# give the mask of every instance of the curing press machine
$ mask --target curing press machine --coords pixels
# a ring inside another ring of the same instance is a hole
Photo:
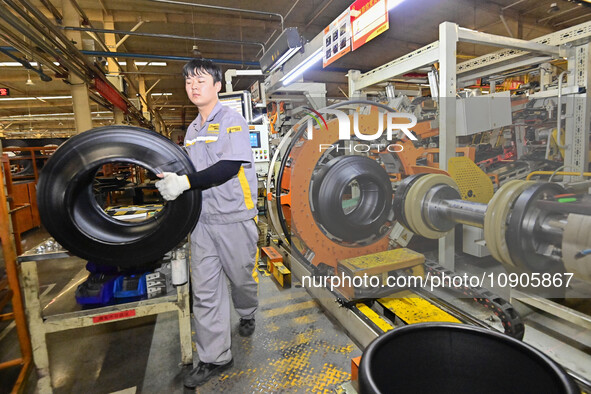
[[[413,166],[413,175],[401,174],[400,153],[385,149],[389,142],[383,138],[372,142],[368,149],[356,149],[364,140],[339,140],[338,119],[330,120],[326,129],[309,136],[305,118],[284,136],[271,161],[271,169],[278,163],[279,169],[274,180],[275,190],[268,189],[271,245],[285,256],[292,273],[363,349],[379,335],[398,326],[422,322],[460,322],[493,329],[523,340],[545,351],[563,366],[584,387],[590,387],[591,373],[583,367],[591,363],[591,249],[591,199],[588,182],[566,182],[558,183],[512,180],[504,183],[495,193],[491,179],[467,157],[451,158],[446,172],[434,167]],[[477,258],[465,255],[470,262],[460,270],[451,271],[438,263],[433,240],[452,234],[459,223],[472,235],[473,247],[488,248],[497,265],[490,257],[483,266]],[[359,129],[369,133],[377,127],[381,113],[375,110],[359,112]],[[477,276],[483,280],[466,280]],[[329,144],[331,149],[318,149]]]

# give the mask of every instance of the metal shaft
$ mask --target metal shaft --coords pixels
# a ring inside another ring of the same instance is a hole
[[[487,207],[487,205],[463,200],[448,200],[444,201],[441,201],[440,206],[441,213],[454,222],[473,226],[483,228],[484,224],[484,218]]]
[[[563,236],[564,229],[566,225],[566,221],[563,217],[563,214],[558,217],[548,217],[543,220],[539,227],[538,227],[533,231],[536,237],[543,240],[555,245],[561,245]]]

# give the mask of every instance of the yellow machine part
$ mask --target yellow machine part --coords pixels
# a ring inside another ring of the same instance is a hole
[[[351,275],[363,276],[363,274],[374,275],[386,274],[390,271],[407,268],[424,263],[425,259],[424,255],[406,248],[400,248],[382,252],[346,259],[339,262],[340,267],[345,269]]]
[[[553,129],[551,136],[552,136],[551,143],[558,148],[559,151],[562,158],[566,157],[565,156],[565,151],[563,147],[562,148],[558,145],[557,130],[558,129]],[[560,145],[564,146],[565,142],[565,131],[561,129],[562,131]]]
[[[359,303],[355,305],[361,313],[362,313],[378,327],[384,332],[391,330],[394,328],[392,325],[382,318],[373,310],[363,303]]]
[[[464,200],[488,204],[494,193],[493,184],[491,180],[473,161],[466,157],[454,157],[449,159],[448,166],[448,171],[450,175],[456,182],[459,188],[461,197]]]
[[[408,290],[406,290],[396,294],[396,297],[390,298],[384,298],[378,299],[379,303],[392,312],[407,324],[426,322],[445,322],[462,323],[458,319],[434,305],[427,300],[422,298]]]

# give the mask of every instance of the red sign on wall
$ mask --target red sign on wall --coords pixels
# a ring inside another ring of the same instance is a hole
[[[355,50],[361,46],[385,31],[389,28],[389,23],[387,5],[387,0],[356,0],[350,7],[351,24],[352,34],[352,49]]]
[[[0,88],[0,96],[8,96],[10,95],[10,91],[9,88]]]

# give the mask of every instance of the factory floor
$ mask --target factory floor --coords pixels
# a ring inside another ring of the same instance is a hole
[[[362,353],[340,328],[326,316],[305,290],[295,283],[288,289],[280,288],[271,276],[261,271],[259,275],[259,294],[260,306],[256,318],[256,330],[252,337],[244,338],[237,335],[238,315],[232,312],[232,349],[234,356],[234,367],[195,390],[202,393],[219,392],[237,393],[252,392],[332,392],[340,384],[350,379],[350,360]],[[52,382],[55,393],[164,393],[179,393],[192,391],[183,387],[182,378],[190,369],[181,364],[177,314],[168,312],[156,316],[139,318],[51,334],[47,336]],[[80,310],[74,299],[74,291],[84,278],[86,262],[74,257],[40,261],[38,267],[44,315]],[[0,322],[0,362],[18,357],[20,352],[15,329],[6,322]],[[0,370],[0,393],[9,392],[19,369]],[[40,228],[24,235],[24,251],[43,241],[49,235]],[[36,373],[32,370],[25,392],[35,393]],[[195,351],[193,360],[199,360]]]

